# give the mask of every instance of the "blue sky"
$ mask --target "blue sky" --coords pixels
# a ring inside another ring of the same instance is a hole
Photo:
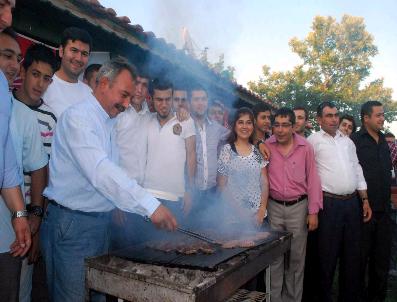
[[[261,67],[265,64],[270,66],[273,71],[289,70],[300,62],[299,58],[290,50],[288,43],[292,37],[304,38],[310,30],[313,18],[317,15],[331,16],[339,20],[345,14],[364,17],[367,29],[374,37],[379,53],[373,60],[373,66],[370,79],[384,77],[386,86],[394,89],[393,97],[397,100],[397,0],[372,1],[364,0],[327,0],[278,0],[160,0],[100,0],[103,6],[114,8],[119,16],[127,15],[134,24],[141,24],[146,31],[153,31],[157,37],[162,37],[180,47],[182,46],[181,32],[183,27],[187,27],[194,41],[200,50],[208,46],[210,60],[215,60],[221,53],[225,54],[226,64],[236,67],[236,77],[239,83],[244,85],[251,80],[257,80],[261,73]]]

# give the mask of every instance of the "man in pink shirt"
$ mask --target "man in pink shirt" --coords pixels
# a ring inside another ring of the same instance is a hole
[[[268,168],[269,170],[270,196],[267,210],[271,228],[275,230],[286,231],[293,233],[289,263],[284,270],[284,261],[283,256],[277,259],[271,268],[271,285],[272,301],[279,302],[297,302],[301,301],[302,295],[305,255],[306,249],[307,231],[316,230],[318,223],[317,215],[322,206],[323,200],[319,176],[317,172],[313,148],[303,137],[294,134],[295,114],[291,109],[281,108],[275,112],[273,120],[273,135],[265,142],[272,154]]]

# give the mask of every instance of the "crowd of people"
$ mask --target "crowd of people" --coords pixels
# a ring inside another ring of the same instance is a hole
[[[275,109],[266,103],[236,110],[228,124],[225,104],[215,97],[211,102],[211,93],[199,83],[182,84],[165,79],[153,79],[144,69],[138,70],[124,58],[116,57],[104,63],[87,66],[92,48],[92,38],[85,29],[73,27],[64,30],[58,52],[59,58],[48,48],[40,44],[31,45],[23,56],[14,31],[10,28],[15,0],[0,0],[0,182],[1,186],[0,219],[0,301],[32,301],[34,271],[45,268],[46,282],[39,282],[51,301],[84,301],[84,258],[107,253],[110,246],[135,243],[143,239],[151,226],[174,232],[179,225],[202,219],[216,202],[222,202],[230,223],[243,221],[259,227],[266,223],[271,229],[292,232],[291,250],[288,258],[280,257],[271,265],[271,301],[332,301],[335,270],[339,269],[338,301],[385,301],[392,243],[392,230],[390,221],[392,173],[397,161],[397,146],[391,134],[383,135],[384,113],[382,103],[373,100],[362,104],[360,131],[351,115],[341,115],[333,102],[322,102],[315,114],[320,130],[312,134],[308,132],[309,114],[305,107]],[[20,87],[9,92],[17,76],[22,80]],[[103,300],[102,294],[94,293],[93,300]]]

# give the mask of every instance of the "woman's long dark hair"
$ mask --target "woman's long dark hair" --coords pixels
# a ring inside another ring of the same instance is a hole
[[[237,139],[237,134],[235,130],[235,127],[237,123],[241,116],[246,115],[248,115],[254,127],[254,115],[251,109],[250,109],[246,107],[242,107],[236,111],[234,115],[233,120],[231,123],[231,131],[227,141],[231,146],[232,150],[237,153],[235,146],[235,142]],[[253,145],[253,139],[255,131],[256,130],[254,130],[249,138],[249,142]]]

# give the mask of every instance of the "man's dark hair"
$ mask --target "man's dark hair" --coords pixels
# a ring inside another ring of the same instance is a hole
[[[225,110],[225,105],[218,99],[215,99],[211,100],[211,101],[209,105],[209,107],[218,107],[222,109],[223,110]]]
[[[69,27],[64,30],[62,34],[61,45],[62,47],[66,47],[67,44],[70,39],[72,42],[76,41],[80,41],[89,45],[89,50],[91,53],[92,47],[92,38],[90,34],[85,30],[77,27]]]
[[[361,107],[360,118],[363,124],[364,120],[364,116],[371,116],[371,115],[373,111],[373,107],[383,106],[383,104],[378,101],[368,101],[361,105]]]
[[[351,122],[352,122],[352,133],[355,133],[357,129],[357,126],[355,120],[353,116],[348,114],[345,114],[340,117],[340,121],[339,124],[341,124],[343,120],[347,120]]]
[[[206,88],[200,84],[198,83],[193,83],[190,87],[190,89],[188,91],[188,99],[191,100],[193,90],[194,91],[204,91],[206,94],[208,98],[208,92]]]
[[[12,38],[13,39],[19,44],[17,40],[17,33],[10,27],[9,27],[5,29],[1,32],[0,33],[4,34]]]
[[[150,76],[148,70],[145,68],[138,68],[137,73],[137,77],[138,77],[150,80]]]
[[[333,108],[337,108],[335,104],[331,101],[325,101],[321,103],[320,103],[317,108],[317,115],[318,117],[322,117],[323,111],[325,107]]]
[[[387,132],[383,135],[386,137],[395,138],[395,135],[394,134],[390,132]]]
[[[295,117],[295,113],[291,109],[286,107],[282,107],[282,108],[277,109],[274,115],[273,117],[272,115],[272,124],[276,123],[275,122],[276,117],[288,117],[292,125],[294,125],[296,121]]]
[[[22,64],[23,67],[25,71],[27,71],[29,67],[33,64],[33,62],[39,63],[40,62],[45,63],[51,66],[53,73],[58,69],[58,62],[53,51],[47,47],[42,44],[38,43],[37,44],[33,44],[27,49],[24,60]]]
[[[270,113],[272,112],[272,108],[269,104],[262,102],[257,104],[252,107],[252,111],[254,115],[254,117],[256,120],[260,112],[265,112],[269,111]]]
[[[94,72],[98,72],[102,65],[100,64],[91,64],[85,69],[84,73],[83,78],[88,81],[91,80],[92,76]]]
[[[160,90],[162,91],[170,89],[173,90],[173,86],[172,83],[166,80],[157,78],[150,82],[149,88],[149,92],[152,97],[154,94],[154,90]]]
[[[293,111],[297,110],[301,110],[304,111],[305,115],[305,121],[308,121],[309,117],[309,113],[307,109],[305,107],[301,106],[295,106],[293,109]]]

